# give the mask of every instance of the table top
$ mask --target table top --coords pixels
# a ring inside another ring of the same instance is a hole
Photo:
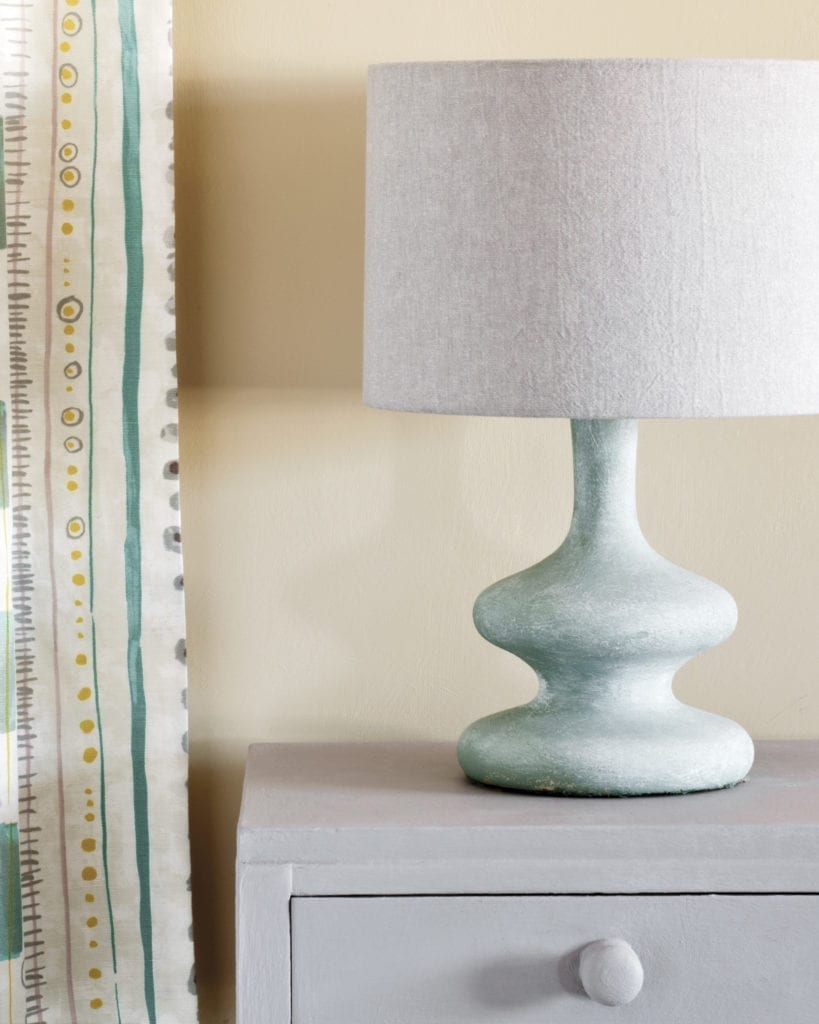
[[[758,741],[756,761],[746,781],[729,790],[664,797],[592,798],[560,797],[495,790],[469,782],[460,770],[453,743],[271,743],[251,746],[237,840],[240,864],[293,864],[306,891],[369,891],[401,877],[407,890],[445,889],[461,879],[489,893],[528,880],[540,890],[547,875],[558,891],[585,890],[596,879],[603,890],[688,891],[819,892],[819,740]],[[431,882],[427,866],[441,867]]]
[[[429,828],[452,829],[467,827],[540,828],[622,826],[639,827],[720,826],[760,824],[819,828],[819,741],[757,741],[755,763],[747,780],[732,789],[682,795],[617,798],[583,798],[512,792],[475,785],[464,778],[455,756],[455,744],[442,742],[257,744],[250,747],[239,827],[241,833],[260,830]]]
[[[238,834],[238,858],[241,863],[393,866],[444,860],[472,865],[515,861],[532,865],[540,877],[544,864],[563,865],[606,861],[646,865],[642,873],[668,888],[674,878],[686,878],[691,887],[713,879],[714,892],[744,885],[756,891],[819,891],[819,741],[758,741],[756,761],[747,781],[732,789],[683,795],[621,798],[580,798],[511,792],[474,785],[461,774],[453,743],[270,744],[250,748]],[[711,863],[710,875],[702,866]]]

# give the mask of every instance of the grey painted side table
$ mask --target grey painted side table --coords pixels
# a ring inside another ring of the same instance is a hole
[[[619,799],[573,799],[495,791],[470,785],[459,772],[453,744],[259,745],[250,749],[238,835],[237,890],[237,1000],[239,1024],[532,1024],[626,1024],[815,1024],[819,1010],[819,742],[760,742],[751,779],[732,790],[680,796]]]

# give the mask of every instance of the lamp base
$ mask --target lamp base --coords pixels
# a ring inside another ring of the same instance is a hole
[[[458,744],[458,758],[467,777],[485,785],[525,791],[578,796],[634,796],[654,794],[676,794],[731,787],[744,779],[753,762],[753,744],[745,730],[734,721],[681,704],[664,710],[634,708],[630,714],[621,709],[606,711],[602,708],[550,710],[532,703],[478,720],[463,733]]]
[[[589,796],[623,796],[686,792],[729,787],[744,779],[753,762],[753,744],[745,730],[734,721],[682,704],[672,693],[673,674],[685,661],[728,638],[736,624],[736,606],[731,596],[718,585],[674,565],[652,550],[639,529],[634,493],[637,423],[629,419],[572,422],[575,469],[575,510],[569,534],[560,548],[545,560],[488,588],[479,596],[473,612],[477,629],[487,640],[523,658],[538,673],[539,693],[530,704],[497,713],[473,723],[459,740],[458,757],[467,776],[480,783],[519,790]]]

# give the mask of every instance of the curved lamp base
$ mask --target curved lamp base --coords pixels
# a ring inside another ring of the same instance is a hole
[[[671,692],[674,672],[689,659],[728,638],[736,624],[736,606],[730,595],[718,585],[674,565],[652,550],[639,529],[634,492],[637,426],[633,420],[573,421],[572,426],[575,466],[575,509],[569,536],[549,558],[488,588],[479,596],[474,611],[475,626],[488,641],[523,658],[537,673],[540,692],[532,702],[473,722],[459,740],[458,757],[466,775],[477,782],[511,789],[577,795],[619,796],[683,792],[730,787],[744,779],[753,761],[753,743],[743,728],[730,720],[680,703]]]
[[[753,743],[743,728],[731,720],[678,703],[660,712],[654,708],[630,713],[607,713],[599,709],[577,712],[524,705],[476,721],[462,734],[458,747],[458,758],[467,777],[482,784],[518,790],[579,796],[628,796],[681,793],[730,787],[745,779],[754,757]]]

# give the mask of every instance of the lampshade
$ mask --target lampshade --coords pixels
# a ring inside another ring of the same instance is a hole
[[[819,61],[648,59],[447,62],[376,65],[370,69],[368,104],[364,399],[370,405],[415,411],[576,418],[728,416],[819,412]]]

